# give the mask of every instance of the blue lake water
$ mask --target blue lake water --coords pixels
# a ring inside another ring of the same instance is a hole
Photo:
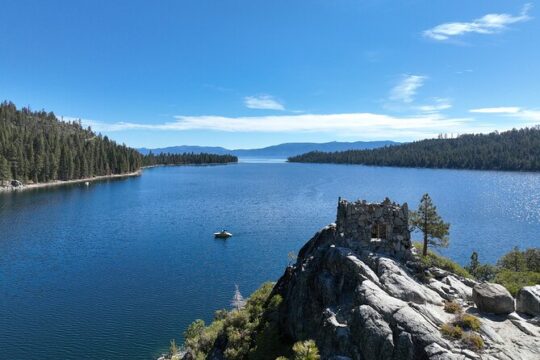
[[[278,279],[286,265],[288,252],[297,251],[318,229],[334,220],[338,197],[382,201],[386,195],[398,202],[408,202],[413,209],[424,192],[430,193],[444,219],[451,223],[451,245],[443,253],[465,265],[473,249],[479,251],[481,261],[493,261],[513,247],[540,246],[540,174],[520,173],[415,169],[248,161],[233,165],[148,168],[140,177],[97,183],[87,187],[81,185],[11,194],[0,194],[0,359],[151,359],[166,349],[170,339],[181,341],[184,328],[196,318],[210,320],[215,309],[228,307],[236,283],[246,296],[265,281]],[[230,230],[235,236],[226,241],[213,239],[212,233],[223,228]]]

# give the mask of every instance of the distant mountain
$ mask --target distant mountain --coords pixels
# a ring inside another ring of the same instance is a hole
[[[154,154],[165,153],[171,153],[175,154],[182,153],[192,153],[230,154],[240,157],[262,157],[285,158],[313,151],[330,152],[352,150],[374,149],[390,145],[396,145],[400,143],[390,141],[359,141],[355,142],[339,142],[317,143],[287,143],[256,149],[236,149],[232,150],[221,147],[191,146],[177,146],[151,149],[145,148],[138,149],[141,153],[147,155],[151,150]]]

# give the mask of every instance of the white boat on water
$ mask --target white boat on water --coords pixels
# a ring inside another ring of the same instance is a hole
[[[224,239],[228,238],[232,236],[232,233],[225,231],[227,230],[222,230],[222,231],[214,233],[215,238],[220,238]]]

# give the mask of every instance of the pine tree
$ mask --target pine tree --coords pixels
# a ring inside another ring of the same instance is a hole
[[[430,194],[425,193],[422,198],[418,210],[410,213],[410,221],[412,228],[420,230],[423,234],[423,250],[422,252],[423,256],[427,256],[428,246],[430,245],[438,247],[447,247],[449,241],[448,237],[450,224],[444,222],[437,212],[437,209],[429,195]]]
[[[9,164],[6,158],[5,157],[0,155],[0,181],[4,180],[7,181],[11,179],[11,172]]]
[[[465,267],[468,272],[474,276],[476,276],[476,274],[480,265],[478,258],[478,253],[474,251],[473,252],[470,258],[471,260],[469,265]]]
[[[6,159],[8,170],[5,169],[5,162],[0,159],[2,176],[8,175],[9,179],[15,179],[23,181],[44,182],[62,179],[67,180],[90,176],[107,175],[111,173],[120,173],[137,170],[141,165],[141,155],[135,150],[123,145],[119,145],[105,137],[95,134],[89,129],[84,129],[79,122],[65,122],[57,120],[53,113],[42,111],[31,111],[28,107],[18,110],[14,104],[9,102],[2,102],[0,106],[0,156]]]

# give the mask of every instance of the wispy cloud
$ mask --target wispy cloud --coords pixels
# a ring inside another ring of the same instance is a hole
[[[289,132],[302,133],[316,132],[333,134],[341,137],[354,136],[365,138],[388,138],[399,139],[408,138],[412,139],[432,137],[441,132],[464,132],[471,128],[471,118],[446,118],[438,114],[425,114],[403,117],[397,117],[384,114],[368,113],[337,113],[335,114],[300,114],[246,117],[204,116],[176,116],[175,121],[157,124],[148,124],[124,122],[106,123],[90,120],[81,120],[85,126],[91,126],[97,132],[110,132],[130,130],[181,131],[195,130],[231,132],[240,133],[285,133]],[[72,120],[65,116],[63,120]]]
[[[403,75],[403,77],[399,83],[391,90],[390,95],[390,100],[403,102],[405,103],[409,103],[413,102],[415,96],[418,88],[422,86],[427,77],[420,75]]]
[[[450,99],[444,98],[434,98],[432,104],[422,105],[417,107],[417,111],[418,110],[423,113],[436,113],[445,110],[450,109],[452,106]]]
[[[258,96],[249,96],[244,98],[244,103],[247,108],[254,109],[279,110],[284,111],[285,109],[284,105],[282,104],[273,97],[269,95],[262,95]]]
[[[470,109],[469,112],[474,113],[496,114],[512,114],[517,113],[521,110],[520,109],[519,107],[493,107],[489,108],[484,108]]]
[[[540,122],[540,110],[533,109],[529,109],[518,107],[513,106],[511,107],[499,107],[483,108],[471,109],[468,111],[472,113],[489,114],[494,115],[509,116],[518,118],[525,121],[532,122]]]
[[[447,40],[453,37],[460,36],[468,33],[487,34],[492,34],[500,32],[506,29],[509,25],[530,20],[531,18],[528,14],[532,4],[525,4],[522,9],[519,15],[515,16],[510,14],[503,13],[499,14],[494,13],[485,15],[470,22],[456,22],[444,23],[436,26],[423,32],[423,36],[439,41]]]

